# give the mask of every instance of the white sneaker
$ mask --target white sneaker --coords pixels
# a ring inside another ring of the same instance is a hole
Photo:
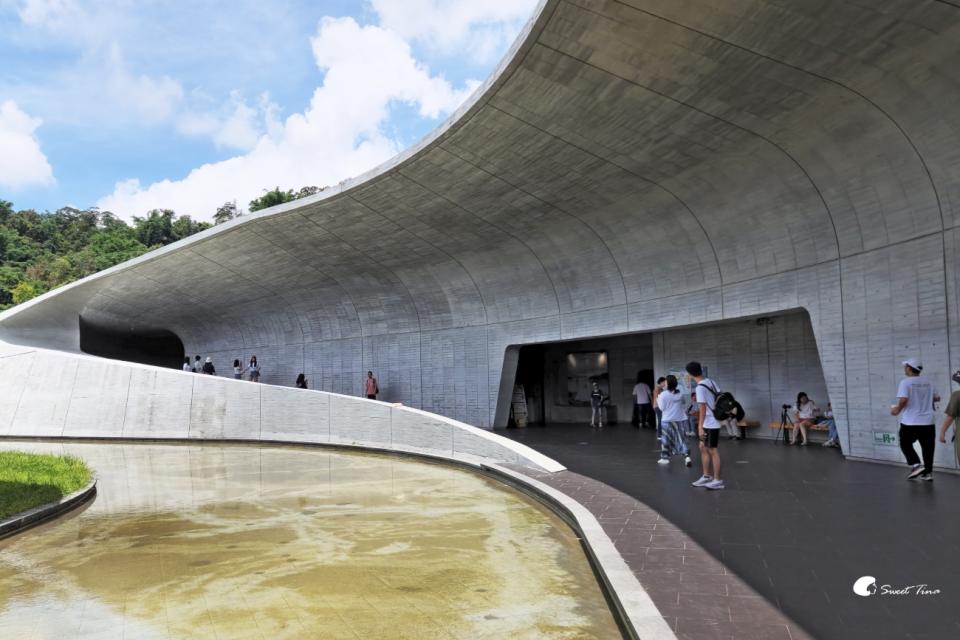
[[[703,487],[713,481],[713,478],[710,476],[704,475],[696,481],[692,482],[692,486],[699,487]]]
[[[922,464],[916,464],[915,466],[914,464],[910,473],[907,477],[907,479],[914,479],[922,475],[924,471]]]
[[[712,490],[720,490],[725,488],[723,480],[715,479],[704,485],[707,489]]]
[[[658,464],[665,465],[669,464],[669,459],[665,458],[659,458],[657,462]]]
[[[687,467],[691,467],[692,465],[691,457],[687,456],[685,458],[685,464]]]
[[[823,447],[832,447],[833,445],[833,440],[831,439],[829,439],[823,443],[822,444]]]

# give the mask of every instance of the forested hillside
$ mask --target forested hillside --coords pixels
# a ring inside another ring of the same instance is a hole
[[[0,200],[0,310],[21,303],[49,290],[91,274],[210,227],[210,223],[193,221],[189,216],[178,216],[171,210],[153,210],[143,217],[135,217],[132,226],[109,212],[101,212],[95,209],[81,210],[65,207],[53,212],[39,212],[32,210],[16,210],[11,202]]]
[[[195,221],[188,215],[178,215],[170,209],[155,209],[129,224],[111,213],[92,208],[83,210],[65,207],[53,212],[38,212],[34,210],[15,210],[13,203],[0,198],[0,310],[19,304],[50,290],[209,228],[212,223]],[[308,186],[297,191],[280,189],[264,190],[264,195],[251,201],[248,206],[251,212],[319,193],[323,188]],[[235,203],[227,202],[216,211],[213,221],[218,224],[242,215]]]

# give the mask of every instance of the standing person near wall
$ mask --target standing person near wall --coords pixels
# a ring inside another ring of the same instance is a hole
[[[184,362],[182,366],[182,370],[185,372],[193,372],[193,369],[189,356],[184,357]]]
[[[695,383],[695,391],[698,410],[698,433],[702,467],[702,477],[691,484],[696,487],[705,487],[712,490],[720,490],[724,488],[724,483],[721,477],[721,462],[718,448],[720,425],[714,415],[713,411],[717,397],[720,393],[719,389],[714,381],[704,376],[702,367],[699,362],[693,361],[686,365],[685,370]]]
[[[931,381],[922,373],[923,365],[919,359],[913,357],[903,362],[905,377],[899,384],[897,394],[897,403],[891,406],[891,415],[900,417],[899,441],[901,450],[912,469],[906,478],[933,481],[932,470],[936,434],[935,429],[934,403],[940,400]],[[915,441],[920,441],[923,459],[922,465],[913,447]]]
[[[195,360],[193,366],[193,371],[196,373],[202,373],[203,363],[200,355],[196,355]]]
[[[306,389],[308,388],[307,384],[307,380],[304,373],[299,373],[295,383],[296,388],[302,389]]]
[[[233,363],[233,373],[234,379],[240,380],[242,377],[243,370],[240,363],[239,359],[235,359]]]
[[[945,418],[943,422],[939,436],[940,442],[946,444],[946,435],[948,430],[951,425],[955,425],[953,440],[956,459],[960,465],[960,440],[957,440],[956,435],[957,430],[960,429],[960,390],[951,393],[948,403],[945,409]],[[952,380],[960,385],[960,369],[952,375]]]
[[[655,415],[655,423],[658,439],[662,434],[662,412],[658,405],[658,397],[661,392],[665,390],[666,386],[666,378],[661,376],[657,380],[652,392],[652,405]]]
[[[652,398],[650,386],[643,382],[638,372],[637,381],[633,389],[632,394],[639,413],[639,427],[648,428],[655,419],[652,409],[651,402]]]
[[[202,373],[208,375],[216,375],[215,368],[212,361],[212,357],[207,357],[202,367]]]
[[[685,466],[691,466],[692,462],[689,455],[689,450],[684,439],[687,422],[687,417],[685,409],[685,399],[679,388],[678,380],[675,376],[669,375],[664,379],[666,388],[655,395],[658,408],[662,415],[661,434],[661,448],[659,464],[668,464],[670,455],[685,455]]]
[[[261,369],[257,359],[257,355],[252,355],[249,362],[247,369],[249,371],[250,381],[253,382],[259,382],[261,375]]]
[[[367,371],[367,377],[364,382],[365,396],[369,399],[376,400],[379,393],[379,388],[377,380],[374,376],[372,371]]]
[[[604,395],[597,382],[593,382],[590,396],[591,402],[591,421],[590,426],[594,427],[598,421],[598,428],[603,428],[603,405],[606,400],[606,396]]]

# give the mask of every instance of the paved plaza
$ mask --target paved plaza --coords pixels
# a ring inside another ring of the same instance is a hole
[[[711,493],[688,485],[699,476],[699,460],[687,469],[678,458],[668,467],[658,465],[654,432],[623,425],[596,430],[581,425],[549,425],[497,431],[559,460],[571,470],[546,480],[569,493],[593,511],[680,638],[857,638],[940,639],[960,636],[960,619],[954,607],[960,584],[957,568],[960,552],[960,476],[938,473],[933,483],[907,482],[905,467],[843,460],[839,451],[817,447],[788,447],[766,440],[722,441],[726,490]],[[925,584],[940,595],[854,595],[852,585],[861,576],[875,576],[878,584],[898,588]]]

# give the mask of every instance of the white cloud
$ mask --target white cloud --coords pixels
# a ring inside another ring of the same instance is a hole
[[[380,17],[382,26],[395,32],[405,39],[417,41],[434,50],[447,54],[455,53],[459,56],[472,58],[477,62],[485,63],[508,46],[519,32],[523,25],[531,16],[538,0],[371,0],[374,9]]]
[[[184,92],[180,83],[167,76],[152,77],[145,74],[134,74],[129,70],[118,45],[114,43],[110,47],[106,62],[108,73],[108,90],[114,104],[121,104],[136,118],[148,124],[155,124],[169,119],[182,100]]]
[[[11,99],[0,103],[0,174],[0,186],[13,190],[33,186],[48,186],[54,184],[54,179],[52,169],[34,133],[41,124],[41,120],[30,116],[19,108]]]
[[[382,131],[395,101],[415,106],[422,116],[434,119],[455,109],[477,84],[473,82],[458,90],[442,77],[435,75],[413,58],[409,45],[396,33],[377,26],[360,26],[351,18],[324,18],[311,42],[317,66],[327,71],[322,86],[316,89],[306,110],[278,123],[274,106],[260,107],[263,129],[248,129],[253,117],[241,108],[233,112],[240,123],[230,134],[223,119],[202,116],[183,125],[195,132],[218,133],[235,143],[256,131],[264,131],[248,153],[194,169],[184,180],[166,180],[145,186],[135,179],[118,182],[113,193],[97,202],[99,207],[125,216],[140,215],[152,208],[167,208],[209,220],[218,205],[235,198],[242,207],[268,187],[326,186],[364,172],[399,152],[399,145]]]
[[[179,116],[176,124],[177,130],[186,135],[208,137],[219,147],[247,151],[253,148],[263,134],[278,134],[283,126],[277,119],[278,106],[270,100],[267,93],[262,94],[256,105],[250,106],[238,91],[233,91],[226,102],[218,110],[202,112],[196,111],[186,111]]]

